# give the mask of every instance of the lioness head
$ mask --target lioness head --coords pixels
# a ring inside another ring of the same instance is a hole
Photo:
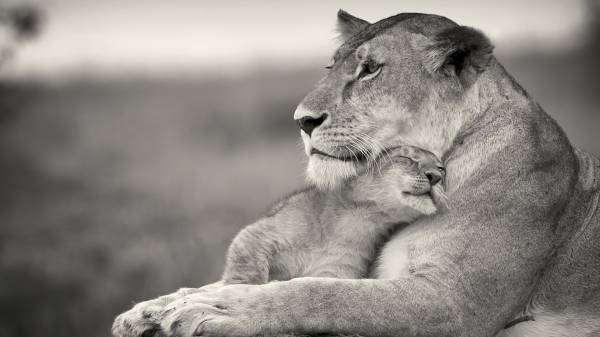
[[[367,162],[377,160],[387,149],[402,145],[409,145],[425,148],[441,158],[471,114],[469,110],[478,109],[477,81],[492,59],[492,47],[488,39],[480,32],[468,27],[458,25],[446,18],[434,15],[403,13],[372,24],[342,11],[338,11],[338,29],[344,41],[335,53],[327,76],[318,82],[315,89],[304,98],[295,111],[294,117],[301,129],[301,134],[309,160],[307,172],[308,178],[320,188],[334,188],[345,180],[358,174]]]

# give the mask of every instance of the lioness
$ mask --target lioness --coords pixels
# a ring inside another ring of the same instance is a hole
[[[411,222],[424,215],[432,215],[437,209],[432,197],[441,198],[441,181],[443,177],[443,166],[433,154],[416,148],[404,146],[387,151],[371,170],[373,174],[363,174],[346,182],[341,188],[330,192],[324,192],[315,188],[309,188],[286,198],[276,205],[266,216],[241,231],[233,241],[229,249],[223,279],[224,284],[262,284],[274,280],[285,280],[305,276],[353,279],[366,277],[378,248],[398,226]]]
[[[330,72],[299,105],[294,116],[303,126],[302,136],[309,159],[308,172],[313,182],[324,189],[335,187],[357,174],[357,165],[386,149],[405,144],[427,149],[444,160],[448,211],[418,220],[395,235],[383,250],[396,264],[382,279],[301,278],[259,285],[231,285],[181,294],[184,307],[168,314],[161,322],[166,336],[249,336],[284,333],[356,333],[367,336],[555,336],[600,336],[600,161],[572,147],[560,127],[523,90],[492,55],[492,45],[481,32],[436,15],[404,13],[371,24],[341,11],[337,19],[345,42],[336,52]],[[141,317],[127,323],[140,332],[150,319]],[[356,145],[366,153],[355,161],[345,159]],[[503,329],[507,323],[524,315],[534,318]]]

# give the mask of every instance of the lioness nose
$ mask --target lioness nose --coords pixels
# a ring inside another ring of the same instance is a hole
[[[425,175],[429,181],[431,186],[433,186],[440,182],[442,178],[440,173],[435,171],[428,171],[430,172],[426,172]]]
[[[315,118],[310,116],[306,116],[296,120],[300,128],[310,136],[312,134],[313,130],[319,126],[326,120],[328,114],[324,114],[317,118]]]

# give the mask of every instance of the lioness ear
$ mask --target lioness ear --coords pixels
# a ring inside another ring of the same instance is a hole
[[[432,73],[441,71],[448,76],[457,76],[463,85],[468,86],[476,79],[477,75],[486,69],[492,57],[493,46],[487,37],[481,32],[473,28],[462,26],[458,26],[441,31],[429,41],[425,47],[425,67]]]
[[[356,17],[341,9],[337,12],[337,30],[340,35],[341,42],[348,40],[352,36],[356,34],[359,31],[370,25],[370,23],[362,19]]]

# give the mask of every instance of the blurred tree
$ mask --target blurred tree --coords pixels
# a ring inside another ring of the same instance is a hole
[[[41,9],[36,6],[28,4],[23,4],[10,7],[0,7],[0,67],[13,56],[16,48],[23,42],[37,36],[41,31],[43,20],[43,14]]]
[[[6,6],[0,5],[0,70],[14,55],[16,50],[22,43],[38,36],[42,28],[44,15],[42,10],[38,6],[27,4],[18,4],[20,5]],[[24,88],[23,86],[1,80],[0,85],[0,127],[4,127],[12,120],[13,120],[26,101],[30,101],[32,96],[37,90],[32,87]]]

